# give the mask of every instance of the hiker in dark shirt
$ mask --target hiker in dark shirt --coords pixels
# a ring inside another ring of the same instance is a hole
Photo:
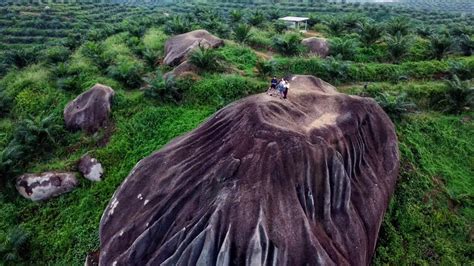
[[[271,86],[269,86],[273,89],[275,89],[278,83],[278,81],[276,77],[274,76],[271,81]]]

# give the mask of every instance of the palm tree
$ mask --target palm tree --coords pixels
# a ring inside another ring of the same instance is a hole
[[[343,60],[352,60],[354,55],[357,48],[357,44],[355,40],[351,39],[337,38],[335,38],[330,40],[330,51],[331,55],[336,56],[341,56]]]
[[[383,35],[384,31],[384,29],[381,24],[377,24],[374,22],[370,22],[366,23],[359,23],[357,24],[359,37],[361,42],[367,47],[375,43],[381,39]]]
[[[401,35],[407,35],[410,33],[411,27],[410,23],[408,18],[404,17],[397,17],[392,19],[387,23],[386,28],[387,33],[393,36],[395,36],[399,31]]]
[[[453,43],[450,36],[446,35],[433,35],[430,39],[430,46],[433,57],[437,59],[437,60],[441,60],[446,54],[450,52]]]
[[[245,43],[252,35],[251,28],[253,28],[249,25],[241,23],[242,24],[239,24],[235,27],[233,32],[234,38],[237,41],[241,43]]]
[[[232,24],[239,23],[242,21],[244,15],[242,11],[239,9],[234,9],[229,13],[230,19],[230,20]]]
[[[6,241],[0,244],[0,256],[2,257],[2,261],[14,264],[22,261],[22,255],[27,248],[29,238],[29,234],[25,232],[19,228],[15,228],[7,237]]]
[[[215,50],[207,48],[199,44],[199,47],[192,52],[189,58],[189,62],[199,68],[206,71],[218,71],[222,69],[222,61],[223,59],[220,54],[218,54]]]
[[[297,55],[301,53],[303,48],[301,44],[301,38],[299,34],[291,33],[290,33],[281,37],[279,36],[274,38],[273,41],[273,46],[276,50],[282,54],[290,56]]]
[[[165,25],[165,32],[170,35],[180,34],[185,33],[191,30],[191,24],[189,20],[181,16],[174,16],[172,19],[167,21]]]
[[[165,79],[159,69],[153,76],[144,78],[144,80],[147,85],[144,95],[147,97],[164,101],[171,101],[175,103],[182,99],[182,94],[178,86],[174,76],[170,75]]]
[[[392,59],[392,61],[397,63],[408,53],[411,43],[411,41],[408,36],[404,36],[399,32],[398,31],[396,35],[388,35],[385,37],[385,41],[387,45],[387,48],[389,52]]]
[[[339,19],[335,18],[334,18],[326,21],[325,24],[327,27],[329,32],[327,32],[333,36],[339,36],[344,32],[344,28],[345,26],[343,21]]]
[[[446,81],[447,89],[444,94],[442,99],[438,100],[438,105],[444,106],[443,111],[448,113],[457,114],[461,113],[466,110],[468,110],[474,106],[474,87],[472,87],[469,81],[462,82],[457,75],[454,75],[452,79]]]
[[[463,54],[463,55],[468,56],[472,55],[472,51],[474,50],[474,40],[470,36],[466,34],[462,34],[458,39],[459,44],[459,48],[460,48]]]
[[[261,11],[257,9],[256,11],[252,13],[248,20],[249,23],[253,26],[257,27],[261,25],[265,20],[265,16],[264,15]]]
[[[376,102],[380,105],[389,116],[393,120],[399,120],[407,113],[413,111],[416,107],[416,105],[407,99],[407,94],[405,93],[395,94],[391,94],[387,92],[380,92],[375,98]]]

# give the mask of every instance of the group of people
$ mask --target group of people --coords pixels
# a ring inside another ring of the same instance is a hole
[[[283,78],[279,80],[274,76],[271,81],[270,87],[267,92],[269,95],[273,95],[273,92],[276,92],[280,97],[281,98],[286,99],[290,85],[289,86],[289,82],[287,79]]]

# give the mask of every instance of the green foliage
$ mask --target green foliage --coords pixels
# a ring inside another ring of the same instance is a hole
[[[466,34],[462,34],[458,39],[459,47],[464,56],[471,56],[474,49],[474,42],[473,38]]]
[[[211,48],[207,48],[203,46],[199,45],[199,47],[192,52],[189,57],[189,62],[199,68],[205,71],[220,71],[223,67],[222,63],[223,59],[221,55],[218,52]]]
[[[175,35],[185,33],[190,31],[191,29],[191,24],[189,20],[181,16],[174,16],[166,22],[165,27],[165,33],[169,35]]]
[[[165,102],[172,102],[176,103],[182,99],[183,90],[175,79],[174,76],[170,75],[165,79],[160,71],[157,71],[153,76],[144,79],[147,85],[144,93],[145,97],[147,97]]]
[[[256,68],[259,75],[265,77],[271,76],[276,70],[275,61],[271,61],[259,60],[256,63]]]
[[[145,34],[142,39],[143,45],[143,56],[150,66],[154,66],[163,55],[164,53],[164,44],[168,37],[162,30],[155,28],[150,28]]]
[[[251,35],[247,42],[248,45],[255,49],[262,50],[267,50],[271,49],[272,45],[272,35],[267,32],[259,30],[260,29],[253,28],[251,32]]]
[[[452,41],[451,36],[443,35],[434,35],[430,37],[430,45],[432,53],[432,56],[437,59],[440,60],[450,51],[453,44]]]
[[[251,13],[249,18],[248,19],[249,24],[250,24],[253,26],[258,27],[262,25],[265,20],[265,16],[264,15],[261,11],[257,9],[257,10]]]
[[[57,64],[63,62],[64,62],[68,59],[71,54],[71,52],[67,47],[61,46],[53,46],[43,51],[42,52],[41,60],[51,64]]]
[[[357,48],[357,41],[353,39],[343,38],[334,38],[329,41],[330,49],[330,54],[334,56],[339,56],[344,60],[352,60],[354,57],[355,52]]]
[[[217,51],[225,61],[231,64],[241,70],[244,70],[247,74],[251,75],[255,66],[257,62],[257,56],[253,50],[245,46],[240,45],[236,45],[229,43],[222,47],[217,50]]]
[[[0,243],[0,258],[6,263],[11,264],[15,264],[24,262],[27,252],[30,235],[19,227],[17,227],[10,232],[2,243]]]
[[[363,23],[359,23],[357,24],[359,37],[361,42],[367,47],[372,45],[376,43],[382,38],[384,31],[384,30],[383,26],[378,24],[373,21],[368,21],[370,22]]]
[[[250,25],[244,24],[241,23],[234,27],[233,31],[233,35],[235,40],[241,43],[246,43],[251,36],[252,36],[252,32],[251,31],[252,27]]]
[[[328,31],[327,33],[333,36],[340,36],[344,33],[345,29],[345,25],[343,21],[339,19],[335,18],[333,18],[326,21],[324,21]]]
[[[276,33],[281,34],[285,31],[286,31],[288,27],[285,22],[284,22],[280,20],[276,20],[273,24],[273,27]]]
[[[8,96],[4,89],[0,88],[0,117],[2,117],[6,115],[10,110],[13,104],[13,102],[12,98]]]
[[[393,62],[398,63],[396,62],[400,62],[401,59],[407,55],[410,49],[411,41],[409,37],[405,36],[400,32],[402,31],[398,31],[395,35],[387,35],[385,39],[385,40],[389,54]]]
[[[288,33],[282,36],[277,36],[273,38],[273,48],[280,53],[284,55],[291,56],[293,56],[301,54],[304,49],[304,48],[301,44],[302,39],[300,35],[296,33]]]
[[[140,86],[143,72],[144,71],[144,67],[140,62],[136,61],[132,61],[125,59],[116,62],[115,64],[108,67],[107,70],[108,75],[113,78],[124,83],[124,84],[130,88],[136,88]]]
[[[409,18],[403,17],[397,17],[393,18],[389,21],[388,22],[385,27],[386,31],[389,35],[395,36],[399,34],[405,36],[403,35],[408,35],[411,31],[411,26]]]
[[[446,80],[447,88],[444,92],[441,99],[435,99],[437,103],[443,110],[443,112],[454,114],[458,114],[469,110],[474,107],[474,87],[472,87],[469,81],[464,82],[460,80],[458,76],[454,75],[451,80]]]
[[[407,93],[393,94],[386,92],[380,92],[375,97],[376,102],[380,105],[389,116],[393,120],[400,120],[405,114],[414,110],[416,106],[412,102],[407,99]]]
[[[241,23],[243,19],[244,15],[242,11],[239,9],[234,9],[229,13],[230,21],[232,24]]]
[[[18,48],[20,49],[11,50],[7,50],[4,54],[3,63],[7,65],[8,66],[13,66],[19,68],[23,68],[36,62],[38,53],[35,49],[28,49]]]

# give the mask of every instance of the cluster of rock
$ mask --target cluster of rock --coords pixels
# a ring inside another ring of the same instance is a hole
[[[224,41],[205,30],[197,30],[174,36],[168,39],[165,44],[165,51],[164,64],[175,68],[171,71],[164,74],[165,79],[170,76],[179,77],[190,73],[194,73],[198,71],[198,68],[187,61],[188,56],[196,49],[200,46],[208,49],[220,47],[224,45]]]
[[[113,88],[99,84],[95,84],[91,89],[83,93],[67,104],[64,110],[64,119],[67,128],[71,130],[82,130],[88,133],[94,133],[109,123],[112,97],[115,95]],[[45,200],[71,191],[78,185],[78,181],[74,172],[59,172],[54,171],[37,174],[25,174],[17,177],[16,184],[16,188],[21,195],[26,198],[35,201]],[[88,155],[84,155],[78,163],[78,170],[85,178],[94,181],[100,181],[103,173],[102,165],[94,158]]]
[[[382,219],[395,185],[399,166],[398,145],[393,123],[373,99],[346,95],[337,92],[333,86],[312,76],[295,76],[290,79],[292,91],[287,100],[283,101],[265,94],[254,95],[231,104],[219,111],[193,131],[172,141],[160,150],[140,161],[114,194],[102,217],[100,227],[100,265],[230,265],[366,265],[370,263]]]

